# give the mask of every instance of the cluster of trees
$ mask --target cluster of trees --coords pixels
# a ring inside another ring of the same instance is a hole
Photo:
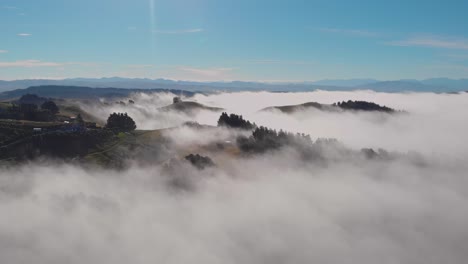
[[[48,111],[52,114],[55,115],[59,113],[59,108],[55,102],[53,100],[41,97],[35,94],[26,94],[22,96],[15,102],[14,101],[14,105],[18,106],[23,109],[25,109],[28,111],[38,111],[42,110],[44,111]]]
[[[229,115],[225,112],[223,112],[218,121],[218,126],[223,126],[248,130],[253,130],[252,135],[249,137],[241,136],[237,138],[237,144],[242,151],[247,152],[263,152],[280,148],[287,145],[307,146],[313,143],[309,135],[296,133],[296,134],[281,130],[279,131],[262,126],[258,127],[256,124],[244,119],[241,115],[231,114]]]
[[[20,103],[24,101],[29,101],[29,99],[25,100],[19,99],[19,101],[11,105],[7,110],[0,113],[0,119],[10,119],[21,120],[38,121],[42,121],[46,122],[55,120],[56,113],[59,113],[59,109],[55,102],[49,100],[44,102],[39,106],[34,103]],[[34,95],[25,95],[27,98],[34,97]]]
[[[44,110],[50,111],[51,113],[55,115],[55,114],[59,113],[59,109],[55,102],[51,101],[46,101],[41,105],[41,109]]]
[[[136,129],[136,125],[133,119],[125,113],[112,113],[109,117],[107,121],[106,128],[118,131],[125,131],[123,132],[131,131]]]
[[[374,159],[387,160],[391,159],[395,157],[395,155],[390,153],[384,149],[379,148],[376,152],[373,148],[365,148],[361,149],[361,154],[363,154],[365,158],[370,159]]]
[[[127,104],[135,104],[135,103],[134,101],[130,99],[127,103],[123,101],[116,101],[115,104],[118,104],[123,106],[127,106]],[[105,105],[109,105],[109,103],[104,103]]]
[[[312,141],[309,135],[303,134],[286,132],[282,130],[278,131],[261,126],[255,129],[250,137],[242,137],[237,138],[237,143],[241,150],[247,152],[265,152],[269,150],[273,150],[278,149],[284,146],[289,145],[306,146],[312,144]]]
[[[360,101],[354,101],[348,100],[350,101],[344,101],[332,104],[335,106],[339,107],[343,109],[350,110],[372,111],[377,111],[386,112],[390,113],[396,111],[393,109],[385,106],[381,106],[377,104],[372,102]]]
[[[257,127],[256,124],[246,120],[240,115],[232,114],[229,115],[225,112],[223,112],[220,117],[218,121],[218,126],[223,126],[248,130],[251,130]]]
[[[191,163],[194,166],[199,169],[204,169],[208,167],[212,167],[216,165],[215,164],[211,159],[210,157],[206,156],[202,156],[198,154],[191,154],[185,157],[185,159]]]

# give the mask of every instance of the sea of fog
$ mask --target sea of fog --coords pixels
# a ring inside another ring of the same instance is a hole
[[[199,94],[186,100],[199,102],[204,105],[224,108],[226,112],[240,114],[246,119],[267,127],[289,131],[310,134],[312,138],[335,138],[350,147],[357,148],[384,148],[388,150],[404,152],[415,151],[433,155],[450,155],[454,158],[468,155],[468,141],[462,140],[468,131],[468,116],[465,111],[468,107],[468,93],[455,94],[409,93],[402,94],[394,93],[381,93],[370,91],[344,92],[316,91],[305,93],[241,92],[237,93],[223,93],[211,95],[203,95]],[[158,111],[160,107],[168,105],[172,103],[173,94],[136,94],[131,97],[137,104],[124,106],[116,104],[108,106],[97,105],[85,106],[88,111],[104,122],[111,112],[126,112],[135,119],[139,129],[157,129],[177,126],[187,121],[195,121],[203,124],[216,125],[220,113],[207,111],[201,111],[194,115],[189,115],[181,113]],[[396,115],[390,115],[383,113],[331,113],[312,109],[291,114],[259,111],[267,107],[299,104],[310,102],[316,102],[326,104],[348,100],[361,100],[373,102],[407,112]]]
[[[169,171],[158,164],[143,166],[135,164],[124,170],[82,167],[55,161],[32,162],[21,166],[1,169],[0,177],[0,263],[275,263],[380,263],[463,264],[468,258],[468,144],[466,138],[468,134],[468,94],[441,94],[423,93],[391,94],[366,91],[348,92],[317,91],[306,93],[288,93],[248,92],[201,95],[183,99],[223,108],[229,113],[241,114],[247,119],[268,127],[310,134],[312,138],[335,138],[351,149],[370,147],[401,153],[401,158],[390,160],[355,158],[332,159],[319,163],[300,159],[294,151],[288,149],[249,157],[211,157],[219,166],[203,170],[184,165]],[[140,129],[157,129],[177,126],[189,120],[215,126],[220,114],[203,110],[194,114],[160,111],[160,107],[172,104],[172,94],[135,94],[130,97],[136,103],[127,105],[105,104],[83,105],[84,109],[104,121],[111,112],[126,112],[134,119]],[[332,113],[310,110],[288,114],[260,111],[264,107],[315,102],[328,104],[344,100],[366,100],[404,111],[397,114],[340,112]],[[218,138],[209,132],[185,128],[166,135],[180,144],[207,143]],[[174,178],[186,183],[187,189],[174,186]],[[411,153],[416,153],[425,162],[415,162]]]

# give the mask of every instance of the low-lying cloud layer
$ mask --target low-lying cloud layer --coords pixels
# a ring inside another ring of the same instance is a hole
[[[468,238],[466,223],[468,219],[466,166],[451,168],[437,165],[421,167],[402,161],[391,163],[374,162],[329,164],[327,167],[298,163],[284,154],[240,161],[234,160],[229,168],[201,172],[181,167],[177,173],[193,186],[188,190],[181,190],[170,184],[172,175],[165,174],[160,167],[135,167],[123,172],[88,170],[67,165],[53,166],[35,165],[1,173],[0,208],[4,213],[0,223],[0,254],[3,263],[145,263],[152,262],[175,263],[193,262],[200,263],[371,263],[463,263],[468,256],[465,248]]]
[[[191,99],[206,105],[224,108],[229,112],[238,113],[260,125],[311,134],[312,138],[333,136],[350,148],[379,147],[404,153],[418,152],[417,158],[405,154],[391,160],[371,159],[344,154],[338,158],[328,155],[320,162],[302,160],[292,148],[250,157],[219,155],[210,156],[218,166],[200,171],[184,163],[169,170],[163,165],[132,166],[122,171],[88,168],[53,162],[39,162],[0,171],[0,209],[3,213],[0,222],[0,261],[6,263],[294,263],[465,263],[467,258],[468,182],[466,175],[468,160],[466,139],[468,125],[466,113],[467,95],[405,94],[385,94],[369,92],[319,92],[309,93],[226,93],[214,95],[198,95]],[[88,111],[103,119],[112,111],[124,111],[134,118],[140,128],[153,129],[176,126],[186,121],[215,125],[219,114],[206,111],[188,114],[162,112],[157,108],[171,103],[171,96],[163,94],[152,95],[138,94],[131,98],[136,103],[125,106],[116,104],[87,106]],[[409,112],[395,115],[376,113],[331,113],[309,110],[290,115],[274,112],[258,112],[263,108],[274,105],[297,104],[312,101],[331,103],[348,99],[371,101]],[[175,142],[174,149],[191,144],[205,144],[230,137],[230,130],[211,132],[182,128],[166,134]],[[324,152],[334,152],[330,145]]]
[[[373,147],[403,152],[414,151],[423,152],[429,155],[451,155],[455,158],[468,155],[468,141],[462,140],[468,133],[468,116],[465,111],[468,106],[468,93],[456,94],[412,93],[403,94],[393,93],[380,93],[369,91],[344,92],[317,91],[306,93],[280,93],[260,92],[222,93],[214,95],[197,95],[186,100],[194,100],[205,105],[219,107],[230,113],[242,114],[246,119],[271,128],[310,134],[312,138],[335,138],[350,147],[357,148]],[[172,94],[136,94],[132,98],[137,104],[126,106],[115,104],[109,106],[85,107],[104,121],[110,113],[115,111],[126,112],[136,120],[137,126],[141,129],[160,129],[179,125],[187,121],[196,121],[202,124],[216,125],[220,113],[205,111],[199,111],[191,115],[174,112],[162,112],[157,109],[172,103]],[[292,114],[258,111],[264,108],[274,106],[301,104],[307,102],[316,102],[327,104],[347,100],[361,100],[370,101],[399,110],[403,110],[408,113],[393,115],[378,113],[328,113],[312,109]]]

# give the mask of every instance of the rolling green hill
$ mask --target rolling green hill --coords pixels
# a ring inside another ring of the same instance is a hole
[[[69,132],[60,130],[61,123],[33,122],[16,121],[11,124],[3,120],[0,124],[0,165],[10,165],[43,158],[49,158],[72,161],[91,166],[98,166],[119,169],[136,162],[140,164],[163,164],[175,158],[181,160],[186,156],[193,153],[216,153],[220,151],[229,155],[235,155],[240,152],[233,146],[220,147],[219,143],[211,143],[207,145],[192,145],[180,146],[164,135],[171,134],[171,130],[181,129],[179,127],[156,130],[137,130],[130,132],[114,132],[104,129],[89,129],[85,131]],[[193,129],[216,130],[218,127],[202,126],[192,126]],[[42,128],[43,132],[37,134],[33,132],[33,128]]]

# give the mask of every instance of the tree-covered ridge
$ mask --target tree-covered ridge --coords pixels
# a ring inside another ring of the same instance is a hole
[[[288,114],[304,110],[310,109],[314,109],[322,111],[334,112],[347,111],[373,111],[378,112],[393,113],[397,110],[371,102],[363,101],[355,101],[349,100],[330,104],[323,104],[315,102],[309,102],[301,104],[295,105],[276,106],[268,107],[261,110],[263,111],[278,110],[284,113]]]
[[[241,115],[231,114],[229,115],[225,112],[223,112],[218,121],[218,126],[222,127],[239,128],[237,129],[253,130],[250,137],[240,136],[236,139],[237,144],[240,149],[245,152],[255,152],[259,153],[280,148],[287,145],[308,145],[313,143],[309,135],[297,133],[296,134],[281,130],[279,131],[262,126],[258,127],[256,124],[244,119]]]
[[[237,138],[237,143],[240,149],[245,152],[251,152],[260,153],[265,152],[271,150],[275,150],[288,145],[293,146],[306,146],[312,144],[312,141],[309,135],[303,134],[296,134],[288,132],[282,130],[278,131],[261,126],[253,131],[251,136],[247,137],[241,136]]]
[[[349,110],[370,111],[375,111],[386,112],[390,113],[395,112],[395,110],[391,108],[384,106],[382,106],[372,102],[362,101],[355,101],[347,100],[349,101],[344,101],[332,104],[335,106],[342,108],[341,109]]]
[[[48,122],[56,120],[56,115],[59,111],[59,109],[53,101],[45,99],[33,94],[29,94],[22,96],[19,100],[8,103],[4,107],[0,109],[0,119],[24,120],[31,121],[39,121]]]
[[[218,121],[218,126],[221,126],[242,129],[249,130],[253,129],[257,127],[256,124],[246,120],[242,117],[242,115],[231,114],[229,115],[225,112],[223,112],[220,117]]]
[[[327,109],[332,107],[333,106],[321,104],[316,102],[308,102],[302,104],[294,105],[274,106],[265,108],[260,111],[264,111],[279,110],[280,112],[287,113],[293,113],[302,110],[306,109],[313,108],[320,110],[330,110],[332,109]]]

